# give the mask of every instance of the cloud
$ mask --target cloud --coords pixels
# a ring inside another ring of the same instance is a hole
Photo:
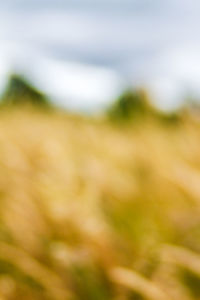
[[[88,111],[96,111],[105,108],[109,101],[116,98],[124,87],[124,83],[121,77],[115,72],[109,68],[97,67],[85,64],[82,64],[75,62],[60,61],[51,57],[43,56],[41,52],[25,46],[20,46],[9,42],[0,52],[0,92],[4,89],[8,75],[13,72],[17,73],[24,76],[35,86],[40,89],[56,104],[66,108]]]
[[[6,58],[0,60],[0,76],[15,62],[26,64],[26,68],[31,74],[34,60],[38,72],[34,71],[46,91],[55,96],[59,94],[59,99],[65,97],[66,92],[64,82],[70,82],[71,93],[68,89],[68,96],[77,92],[78,85],[87,105],[87,99],[96,99],[97,106],[100,99],[107,99],[107,95],[113,96],[113,89],[118,90],[115,82],[119,82],[111,74],[116,74],[116,70],[122,73],[134,83],[144,83],[150,88],[158,101],[165,106],[175,105],[185,90],[190,89],[199,92],[200,44],[199,32],[200,21],[199,16],[200,2],[196,0],[171,0],[165,1],[153,0],[35,0],[9,0],[0,2],[0,36],[1,48],[5,48]],[[80,60],[86,65],[103,61],[102,67],[113,68],[112,72],[101,73],[85,68],[80,67]],[[70,66],[67,62],[76,58],[78,67],[74,66],[69,75]],[[36,57],[41,55],[47,60],[39,63]],[[59,59],[61,54],[64,61],[62,67]],[[52,75],[56,71],[59,75],[59,80]],[[99,93],[99,98],[93,95],[97,93],[93,89]],[[19,50],[20,45],[25,50]],[[46,83],[43,82],[43,77],[46,78]],[[47,78],[51,84],[47,85]]]

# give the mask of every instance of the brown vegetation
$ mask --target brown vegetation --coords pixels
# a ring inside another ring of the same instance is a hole
[[[200,268],[200,126],[199,120],[188,116],[183,117],[180,123],[168,126],[153,118],[145,119],[140,125],[136,123],[121,127],[106,120],[96,120],[54,111],[47,112],[36,109],[15,107],[11,109],[4,108],[0,112],[0,299],[5,300],[47,300],[65,300],[69,299],[102,300],[148,299],[153,300],[190,300],[199,298]]]

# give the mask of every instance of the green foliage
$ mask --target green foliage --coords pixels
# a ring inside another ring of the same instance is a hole
[[[144,120],[144,118],[151,118],[157,121],[161,124],[167,126],[174,126],[179,124],[182,118],[182,110],[175,111],[171,112],[165,112],[158,109],[152,105],[150,100],[146,91],[141,89],[139,90],[131,90],[131,89],[124,92],[108,109],[107,114],[110,120],[118,122],[127,122],[133,121]]]
[[[25,79],[19,75],[15,74],[14,74],[10,76],[9,80],[2,97],[2,103],[8,105],[13,104],[11,105],[25,104],[29,104],[41,106],[48,106],[49,104],[47,99],[44,94],[39,91],[34,87]]]
[[[199,290],[200,284],[200,278],[195,274],[187,270],[182,268],[181,272],[180,270],[180,275],[182,282],[183,283],[185,287],[187,287],[192,296],[196,298],[197,300],[200,296],[200,288]]]
[[[79,267],[81,266],[74,266],[72,270],[71,271],[73,275],[73,285],[76,292],[76,293],[80,299],[84,300],[106,300],[111,299],[112,295],[111,294],[111,287],[109,284],[107,279],[103,273],[101,275],[101,271],[100,266],[88,266],[90,267],[85,266]]]
[[[161,123],[163,125],[167,125],[168,127],[168,125],[173,127],[173,125],[177,125],[181,123],[182,117],[181,111],[169,112],[160,112],[158,111],[156,115],[158,119]]]
[[[147,115],[148,114],[153,112],[153,109],[150,104],[146,93],[144,90],[126,90],[119,98],[108,110],[108,115],[111,119],[118,120],[128,120],[136,118]]]

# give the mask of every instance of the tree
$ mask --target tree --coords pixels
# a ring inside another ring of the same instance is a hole
[[[2,97],[2,103],[7,104],[15,104],[13,105],[21,104],[25,104],[27,103],[35,105],[43,106],[47,106],[48,105],[48,101],[44,94],[42,93],[34,87],[24,78],[19,75],[16,74],[12,74],[9,79],[6,87]]]
[[[143,116],[149,113],[153,112],[153,108],[152,108],[148,99],[147,94],[144,90],[126,90],[117,100],[108,110],[108,114],[112,119],[123,120],[128,120]]]

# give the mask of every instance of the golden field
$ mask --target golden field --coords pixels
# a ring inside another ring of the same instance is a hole
[[[0,114],[0,300],[137,300],[141,299],[158,300],[185,300],[200,299],[200,121],[197,116],[184,116],[178,124],[165,124],[153,118],[149,118],[130,124],[119,125],[104,119],[94,119],[52,110],[44,112],[34,108],[20,108],[1,109]]]

